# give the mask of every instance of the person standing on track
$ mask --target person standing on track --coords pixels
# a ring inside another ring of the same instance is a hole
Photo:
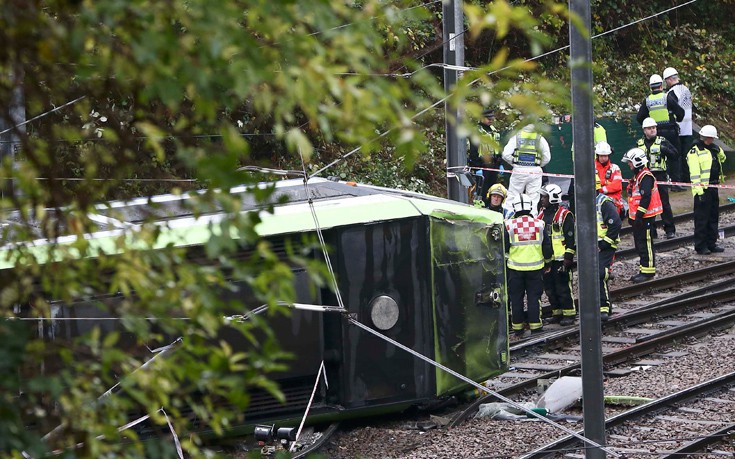
[[[595,149],[596,156],[595,165],[596,172],[601,184],[601,192],[611,198],[617,209],[622,219],[624,217],[626,210],[625,202],[622,197],[623,180],[621,168],[609,160],[612,153],[612,147],[605,141],[596,142]]]
[[[657,129],[658,135],[662,136],[668,140],[678,151],[680,150],[679,127],[677,123],[683,120],[685,115],[685,111],[679,104],[675,93],[671,92],[667,93],[663,91],[663,78],[659,75],[655,74],[650,76],[649,83],[652,92],[644,101],[639,110],[637,116],[637,121],[642,125],[644,120],[649,117],[653,119],[657,122]],[[682,177],[680,164],[673,162],[668,165],[669,169],[668,172],[674,181],[681,181]]]
[[[710,186],[718,184],[724,181],[723,167],[726,157],[722,148],[714,144],[714,139],[718,138],[716,127],[709,125],[704,125],[699,132],[700,138],[693,146],[687,156],[694,198],[694,244],[696,252],[701,255],[707,255],[714,252],[722,252],[725,250],[715,244],[718,238],[719,208],[719,197],[718,188]]]
[[[496,169],[501,165],[500,152],[500,134],[493,124],[495,120],[495,114],[492,109],[487,109],[482,112],[482,118],[477,126],[478,132],[478,136],[468,138],[468,166],[476,168],[483,168],[481,173],[483,177],[482,189],[478,193],[480,197],[486,196],[490,187],[498,182],[498,171],[486,169]]]
[[[668,140],[663,137],[657,135],[657,124],[655,120],[649,117],[644,120],[642,124],[644,137],[637,141],[637,147],[641,149],[645,152],[648,159],[648,168],[657,180],[663,211],[661,215],[666,239],[673,239],[676,235],[676,230],[672,210],[669,199],[669,185],[662,185],[661,182],[665,182],[669,180],[667,172],[667,163],[671,161],[679,161],[679,152]],[[653,230],[653,237],[656,238],[656,229],[654,224]]]
[[[513,203],[515,213],[514,217],[506,221],[504,235],[505,245],[508,256],[507,262],[508,294],[511,306],[511,326],[515,336],[522,336],[527,325],[533,334],[542,331],[543,325],[540,315],[540,301],[543,291],[543,274],[545,267],[545,261],[551,258],[553,253],[550,240],[545,230],[545,226],[543,221],[533,217],[531,213],[533,207],[531,197],[525,194],[520,194]],[[527,314],[524,310],[524,298],[527,304]]]
[[[526,194],[532,199],[532,209],[535,214],[539,199],[539,191],[542,185],[543,168],[551,159],[551,152],[548,142],[537,130],[533,124],[529,124],[509,139],[502,153],[502,159],[513,167],[508,189],[508,201],[514,203],[520,194]]]
[[[677,122],[679,129],[680,152],[679,160],[681,164],[682,175],[679,179],[683,182],[689,182],[689,177],[686,160],[686,156],[692,145],[693,140],[692,119],[692,114],[693,102],[691,92],[679,79],[678,71],[670,66],[664,70],[662,75],[667,87],[667,96],[672,93],[679,104],[684,110],[685,114],[682,120]]]
[[[617,208],[610,197],[602,193],[600,180],[598,175],[596,175],[596,188],[598,193],[596,197],[596,204],[597,226],[599,258],[598,264],[600,285],[600,304],[601,322],[607,321],[612,311],[608,286],[611,268],[616,250],[620,241],[619,236],[622,224]]]
[[[652,230],[655,220],[655,216],[663,212],[660,195],[658,191],[656,179],[646,166],[648,161],[645,152],[639,148],[633,148],[624,155],[623,160],[627,162],[634,175],[628,185],[629,221],[633,228],[633,235],[635,247],[640,259],[639,273],[629,279],[636,284],[653,278],[656,272],[654,247],[652,241]]]
[[[561,205],[562,199],[562,190],[557,184],[547,184],[540,189],[540,205],[542,209],[538,218],[544,221],[546,234],[550,235],[553,254],[549,269],[543,272],[544,289],[552,308],[552,316],[548,322],[552,323],[558,323],[563,326],[573,325],[576,313],[572,288],[572,270],[576,251],[575,234],[575,219],[573,213]]]

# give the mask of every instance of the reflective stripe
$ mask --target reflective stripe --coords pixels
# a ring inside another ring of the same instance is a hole
[[[522,129],[516,136],[516,149],[513,154],[514,162],[515,165],[526,166],[537,166],[541,164],[541,152],[540,143],[541,135],[531,130],[531,128],[527,126]]]
[[[666,93],[660,92],[661,93],[651,94],[646,99],[646,104],[649,110],[649,116],[655,120],[658,125],[670,124],[670,119],[667,107]]]
[[[667,165],[666,160],[661,151],[661,144],[664,137],[657,136],[650,148],[646,148],[644,139],[638,139],[637,146],[645,151],[649,160],[649,170],[656,171],[667,171]]]
[[[515,269],[522,271],[529,271],[543,268],[544,263],[542,247],[543,233],[545,225],[543,221],[539,220],[528,215],[510,219],[506,223],[506,227],[510,241],[510,246],[507,264],[508,268]]]

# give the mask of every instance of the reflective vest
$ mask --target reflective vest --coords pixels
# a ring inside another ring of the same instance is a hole
[[[596,171],[600,181],[601,190],[603,194],[611,198],[619,212],[624,206],[622,195],[622,181],[623,183],[622,173],[620,167],[608,160],[608,162],[604,165],[597,160],[595,162]]]
[[[702,194],[710,183],[710,177],[712,162],[712,153],[708,148],[700,149],[696,143],[687,155],[687,162],[690,172],[690,178],[692,185],[692,192],[694,196]],[[726,159],[725,154],[721,147],[718,147],[717,159],[720,165],[719,183],[724,182],[723,164]]]
[[[670,118],[667,106],[667,93],[660,92],[658,93],[649,95],[646,99],[646,104],[649,111],[649,116],[655,120],[658,125],[666,124],[670,124]]]
[[[606,201],[613,202],[611,198],[599,192],[596,197],[596,208],[597,226],[597,230],[598,240],[604,240],[608,242],[612,248],[617,248],[617,246],[620,241],[619,236],[617,239],[613,240],[607,237],[607,226],[603,218],[602,211],[602,206]]]
[[[576,253],[571,248],[567,250],[564,240],[563,226],[564,220],[571,212],[566,208],[562,206],[559,206],[552,220],[551,232],[551,236],[554,260],[559,261],[563,261],[565,252]],[[544,216],[544,211],[542,210],[537,217],[538,219],[543,220]]]
[[[541,135],[535,132],[529,126],[525,126],[516,136],[516,148],[513,154],[514,161],[514,165],[527,166],[538,166],[541,164],[542,156],[540,143],[541,141]]]
[[[542,247],[543,235],[545,226],[544,222],[529,215],[520,216],[506,221],[505,225],[509,234],[510,244],[507,267],[519,271],[530,271],[542,269],[544,266],[544,259]]]
[[[645,175],[649,175],[654,178],[654,185],[652,191],[651,199],[649,205],[644,214],[644,218],[652,217],[661,214],[663,210],[661,199],[657,186],[657,182],[648,168],[642,168],[634,178],[631,183],[632,190],[628,197],[629,205],[629,215],[632,220],[635,220],[636,213],[639,206],[642,195],[641,196],[639,184],[641,180]]]
[[[667,166],[666,159],[661,151],[661,144],[664,137],[657,136],[650,148],[646,148],[644,139],[642,138],[637,141],[637,146],[645,151],[649,160],[648,167],[650,171],[667,171]]]
[[[607,142],[607,139],[606,132],[605,128],[598,123],[595,123],[595,126],[593,132],[593,138],[594,144],[597,144],[598,142],[603,141]]]

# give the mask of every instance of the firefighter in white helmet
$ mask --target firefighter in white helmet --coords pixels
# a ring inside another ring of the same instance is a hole
[[[696,252],[701,255],[708,255],[714,252],[722,252],[725,250],[717,245],[719,216],[719,197],[718,188],[710,186],[724,182],[724,163],[726,158],[723,150],[713,142],[718,136],[716,128],[711,125],[704,125],[699,132],[700,139],[693,146],[686,157],[691,177],[692,191],[694,198],[694,244]]]
[[[519,194],[512,203],[515,213],[513,217],[505,222],[504,240],[507,253],[507,275],[508,295],[511,307],[511,326],[515,336],[522,336],[527,325],[533,334],[542,331],[543,325],[540,314],[540,302],[543,291],[543,273],[547,260],[551,259],[553,253],[550,239],[544,229],[544,222],[532,216],[533,203],[531,197],[526,194]],[[524,311],[524,303],[527,303],[527,312]]]

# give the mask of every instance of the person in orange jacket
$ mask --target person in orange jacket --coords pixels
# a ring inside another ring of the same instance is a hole
[[[628,187],[629,221],[633,228],[633,233],[635,248],[640,258],[639,273],[629,279],[636,284],[650,279],[655,276],[655,254],[652,239],[652,231],[656,215],[660,215],[663,211],[662,204],[655,177],[647,167],[648,159],[644,151],[639,148],[633,148],[624,155],[623,160],[627,162],[634,175],[630,181]]]
[[[625,217],[625,202],[622,197],[623,181],[622,172],[619,166],[609,161],[612,154],[612,147],[605,141],[599,141],[595,146],[595,153],[596,157],[595,164],[596,172],[600,180],[601,188],[602,193],[611,198],[617,209],[621,219]]]

